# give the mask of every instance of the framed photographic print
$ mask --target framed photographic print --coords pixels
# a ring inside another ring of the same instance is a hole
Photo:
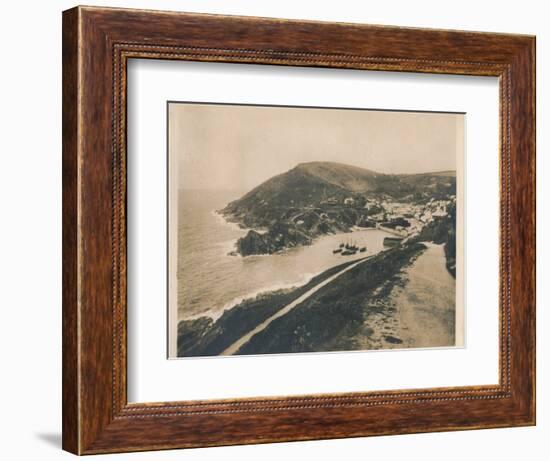
[[[169,179],[168,262],[170,357],[186,357],[373,350],[401,348],[460,347],[464,345],[463,316],[463,190],[464,114],[281,106],[234,105],[169,101],[168,106]]]
[[[84,454],[532,425],[535,421],[535,39],[529,36],[87,7],[77,7],[63,13],[63,447],[70,452]]]

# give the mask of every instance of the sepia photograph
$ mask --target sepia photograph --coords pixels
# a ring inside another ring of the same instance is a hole
[[[168,129],[168,349],[170,358],[366,351],[464,347],[465,341],[464,320],[464,157],[465,113],[398,111],[380,109],[251,105],[170,101],[167,105]]]

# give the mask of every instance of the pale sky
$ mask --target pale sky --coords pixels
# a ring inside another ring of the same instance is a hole
[[[178,189],[249,190],[275,175],[288,171],[299,163],[314,161],[331,161],[358,166],[382,173],[417,173],[456,169],[459,142],[464,135],[464,114],[424,113],[336,109],[296,108],[261,106],[243,106],[185,103],[169,103],[169,144],[171,163],[175,158],[178,165]]]

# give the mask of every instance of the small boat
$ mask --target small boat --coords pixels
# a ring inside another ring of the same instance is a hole
[[[334,254],[342,252],[342,249],[340,248],[333,250],[333,254]]]

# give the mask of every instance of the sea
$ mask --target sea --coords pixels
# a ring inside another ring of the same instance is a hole
[[[306,283],[314,276],[336,265],[375,254],[383,250],[383,239],[389,234],[379,229],[359,229],[352,232],[321,236],[310,245],[293,248],[280,253],[269,255],[236,256],[228,254],[234,250],[236,241],[249,231],[227,221],[216,211],[225,207],[230,201],[240,198],[245,192],[236,191],[180,190],[178,197],[178,265],[177,274],[178,306],[178,319],[183,320],[207,316],[217,320],[225,311],[245,300],[264,292],[299,286]],[[332,253],[340,244],[349,242],[367,248],[367,252],[349,256]]]

